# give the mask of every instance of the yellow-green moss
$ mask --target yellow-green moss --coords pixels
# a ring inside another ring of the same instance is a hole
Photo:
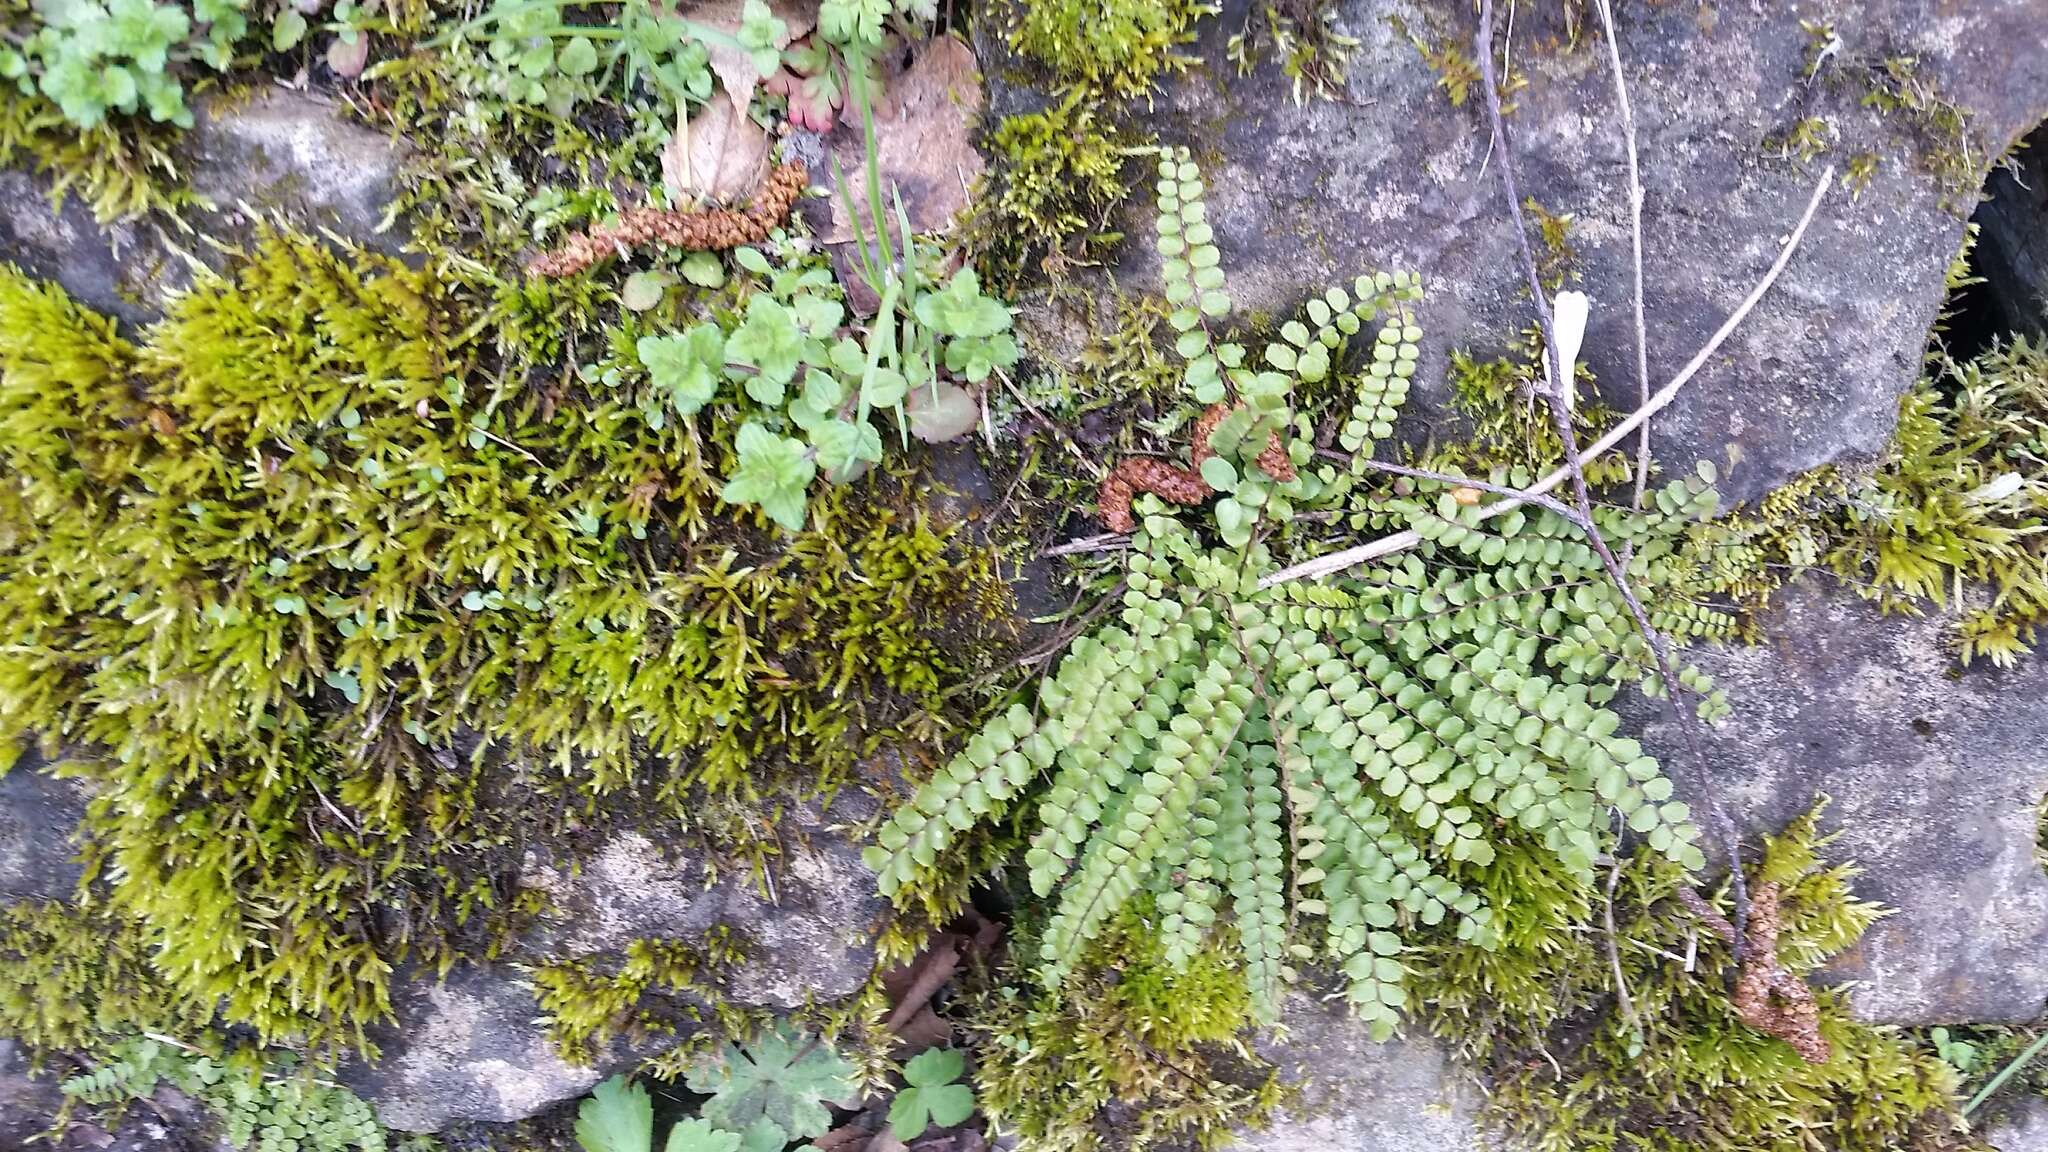
[[[1414,967],[1430,1026],[1490,1075],[1489,1120],[1536,1152],[1607,1152],[1613,1150],[1800,1152],[1820,1146],[1840,1152],[1882,1152],[1942,1148],[1954,1130],[1954,1078],[1947,1066],[1894,1031],[1855,1020],[1840,990],[1819,991],[1822,1032],[1833,1048],[1829,1062],[1807,1065],[1786,1043],[1749,1028],[1736,1017],[1722,979],[1728,949],[1671,898],[1684,878],[1674,866],[1639,852],[1623,867],[1614,902],[1617,954],[1634,1007],[1632,1018],[1617,1010],[1603,935],[1586,927],[1598,923],[1607,897],[1600,885],[1565,878],[1535,853],[1503,852],[1480,878],[1505,916],[1499,949],[1489,952],[1458,944],[1425,954]],[[1781,884],[1784,915],[1777,956],[1802,978],[1851,945],[1882,911],[1852,894],[1853,867],[1822,864],[1816,811],[1768,841],[1756,880]]]
[[[405,958],[441,965],[492,949],[511,919],[504,864],[518,843],[610,799],[715,834],[736,802],[829,783],[880,748],[933,748],[973,697],[953,695],[991,616],[1008,605],[990,553],[928,518],[907,486],[886,475],[818,497],[810,530],[786,538],[716,502],[714,477],[730,461],[729,428],[647,421],[646,383],[528,387],[485,343],[501,328],[474,323],[433,277],[384,258],[277,235],[179,299],[135,347],[104,321],[8,269],[0,279],[0,744],[83,750],[57,770],[91,783],[86,857],[114,913],[134,920],[177,995],[271,1038],[361,1044],[361,1025],[388,1014],[388,972]]]
[[[1035,272],[1056,278],[1068,263],[1091,263],[1122,238],[1111,226],[1113,215],[1130,191],[1123,177],[1133,140],[1109,123],[1107,112],[1078,87],[1060,103],[1040,112],[1004,117],[986,143],[994,164],[983,187],[973,233],[981,265],[993,284],[1018,284]]]
[[[1194,39],[1194,21],[1217,10],[1199,0],[1021,0],[1010,33],[1011,44],[1029,58],[1048,67],[1062,79],[1078,82],[1102,94],[1124,98],[1143,96],[1160,80],[1194,62],[1179,49]]]
[[[745,949],[721,925],[696,942],[651,938],[631,941],[621,955],[608,963],[589,956],[534,965],[529,974],[552,1039],[567,1059],[586,1063],[618,1034],[671,1033],[680,1019],[701,1023],[707,1006],[715,1007],[721,1001],[716,990],[722,970],[745,960]]]
[[[143,122],[101,125],[85,132],[68,123],[50,101],[39,95],[20,93],[11,82],[0,82],[0,166],[31,168],[50,182],[52,195],[59,199],[72,195],[80,196],[101,223],[155,211],[173,213],[194,203],[169,149],[180,131],[173,126]]]
[[[212,1013],[207,1007],[179,999],[150,965],[147,940],[133,924],[104,912],[52,901],[23,901],[0,908],[0,1034],[19,1040],[37,1060],[54,1053],[103,1050],[110,1038],[140,1031],[185,1032],[203,1027]]]
[[[1055,996],[1022,978],[976,988],[966,1022],[977,1043],[976,1097],[998,1129],[1018,1134],[1021,1146],[1049,1152],[1137,1151],[1157,1147],[1220,1147],[1240,1126],[1263,1123],[1283,1095],[1272,1070],[1255,1057],[1241,1038],[1250,1018],[1249,989],[1224,947],[1205,947],[1179,972],[1168,964],[1143,907],[1125,913],[1093,944],[1089,957]]]

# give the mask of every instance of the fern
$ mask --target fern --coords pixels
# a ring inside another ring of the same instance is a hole
[[[1378,1037],[1391,1034],[1409,1000],[1403,954],[1434,930],[1492,948],[1499,924],[1478,880],[1511,826],[1589,884],[1616,814],[1654,850],[1688,870],[1704,863],[1689,810],[1608,705],[1628,683],[1662,694],[1652,658],[1596,555],[1569,522],[1538,508],[1485,517],[1475,488],[1406,479],[1387,483],[1364,463],[1389,436],[1416,366],[1415,279],[1383,274],[1313,300],[1262,353],[1254,371],[1242,346],[1214,340],[1207,325],[1228,312],[1196,169],[1183,149],[1160,164],[1161,254],[1191,400],[1231,408],[1211,433],[1201,478],[1219,491],[1216,549],[1152,502],[1133,537],[1121,614],[1076,644],[1038,688],[1036,709],[1013,705],[888,820],[867,856],[884,892],[905,903],[944,871],[943,856],[965,830],[1005,815],[1038,775],[1050,772],[1025,860],[1032,889],[1051,902],[1036,961],[1039,980],[1057,990],[1128,909],[1151,904],[1165,962],[1179,971],[1221,936],[1238,952],[1256,1018],[1272,1021],[1299,962],[1324,962],[1342,974],[1347,1000]],[[1324,585],[1260,587],[1299,505],[1366,529],[1413,529],[1422,544],[1362,575]],[[1710,467],[1667,486],[1648,510],[1600,509],[1600,529],[1629,559],[1631,581],[1655,603],[1689,571],[1677,548],[1690,525],[1713,510]],[[1352,386],[1339,436],[1349,460],[1317,461],[1297,401],[1346,378]],[[1662,621],[1712,631],[1713,614],[1684,603],[1659,612]],[[1349,339],[1385,315],[1359,371],[1346,373]],[[1524,487],[1532,478],[1500,468],[1491,480]],[[1286,468],[1273,458],[1277,437],[1288,432]],[[1709,694],[1700,708],[1709,717],[1726,706]],[[1704,692],[1705,678],[1685,670],[1686,685]]]
[[[124,1042],[108,1061],[61,1084],[64,1095],[80,1103],[113,1108],[150,1097],[161,1081],[204,1103],[218,1118],[227,1146],[257,1152],[386,1152],[387,1138],[368,1103],[347,1089],[312,1077],[287,1054],[275,1056],[267,1066],[247,1067],[243,1061],[223,1062],[205,1054],[176,1048],[155,1039],[143,1038]],[[409,1140],[401,1148],[423,1150],[434,1145]]]

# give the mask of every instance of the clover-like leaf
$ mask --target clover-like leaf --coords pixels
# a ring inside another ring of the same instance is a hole
[[[882,447],[878,431],[871,423],[832,419],[824,422],[811,430],[810,437],[816,452],[818,464],[823,468],[828,479],[836,483],[843,483],[858,475],[866,464],[879,463],[882,458]]]
[[[747,393],[763,405],[778,406],[783,402],[784,389],[793,377],[801,359],[803,337],[789,308],[764,294],[756,294],[749,301],[746,317],[726,340],[725,353],[728,362],[753,368],[755,372],[745,380]]]
[[[644,1088],[622,1076],[616,1075],[600,1083],[579,1107],[574,1129],[577,1141],[586,1152],[650,1152],[653,1135],[653,1116],[651,1099]]]
[[[974,1099],[971,1088],[956,1082],[964,1070],[964,1058],[957,1050],[934,1048],[920,1054],[905,1065],[904,1073],[907,1086],[897,1094],[889,1111],[891,1130],[898,1140],[909,1141],[921,1135],[932,1123],[946,1128],[963,1122],[973,1113]]]
[[[1019,355],[1017,344],[1011,335],[1006,332],[985,338],[957,338],[949,342],[946,351],[946,365],[948,370],[977,383],[984,381],[995,368],[1007,369],[1015,364]]]
[[[892,408],[902,402],[909,388],[909,383],[900,372],[885,366],[877,365],[871,370],[863,371],[861,394],[861,401],[870,408]]]
[[[720,372],[724,365],[728,340],[716,325],[708,322],[696,325],[679,335],[643,336],[636,342],[635,351],[656,387],[667,393],[678,413],[686,417],[694,414],[715,396]]]
[[[823,1102],[848,1096],[858,1084],[855,1070],[828,1045],[780,1023],[744,1048],[728,1043],[718,1059],[690,1070],[685,1079],[690,1090],[711,1095],[702,1108],[702,1117],[720,1128],[746,1133],[746,1146],[753,1149],[757,1132],[780,1137],[775,1146],[824,1134],[832,1119]]]
[[[721,499],[731,504],[751,504],[762,508],[776,523],[793,532],[804,526],[807,489],[816,472],[816,465],[804,443],[777,435],[759,424],[750,422],[742,426],[735,440],[740,462],[720,493]],[[734,1124],[727,1127],[740,1128],[744,1124]]]
[[[770,76],[779,69],[781,57],[780,45],[788,41],[788,25],[775,15],[765,0],[747,0],[743,10],[743,20],[736,37],[741,46],[747,50],[754,69],[762,77]]]
[[[920,296],[915,311],[919,321],[942,334],[955,337],[991,337],[1009,329],[1012,319],[1010,310],[1000,301],[983,295],[973,268],[964,267],[955,273],[944,289]]]

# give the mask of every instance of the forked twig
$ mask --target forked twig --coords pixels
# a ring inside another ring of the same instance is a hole
[[[1516,178],[1512,144],[1505,125],[1492,60],[1493,0],[1481,0],[1480,26],[1477,40],[1487,111],[1498,157],[1503,191],[1513,221],[1517,245],[1544,338],[1547,380],[1544,398],[1565,457],[1565,466],[1580,515],[1579,525],[1627,607],[1636,626],[1653,655],[1675,720],[1684,734],[1693,768],[1695,786],[1707,801],[1709,819],[1727,857],[1734,900],[1734,956],[1740,965],[1748,903],[1740,856],[1740,840],[1709,778],[1693,715],[1670,658],[1669,645],[1650,620],[1625,571],[1594,522],[1591,499],[1565,393],[1571,372],[1556,338],[1553,320],[1529,239]]]
[[[1789,263],[1833,181],[1835,170],[1831,164],[1823,173],[1802,216],[1785,243],[1776,261],[1729,317],[1692,359],[1644,405],[1592,444],[1581,455],[1582,462],[1590,462],[1604,455],[1673,401],[1754,308]],[[1261,588],[1297,580],[1321,578],[1412,547],[1422,542],[1419,533],[1408,530],[1312,559],[1269,574],[1260,581]],[[1550,492],[1570,476],[1570,467],[1560,467],[1521,492],[1520,497],[1489,505],[1482,514],[1485,518],[1508,513],[1531,497]]]
[[[1642,228],[1642,212],[1645,194],[1640,178],[1636,132],[1611,10],[1611,0],[1595,0],[1608,46],[1625,146],[1628,176],[1633,269],[1633,315],[1636,343],[1636,363],[1639,388],[1639,406],[1648,404],[1650,396],[1650,380],[1647,363],[1647,336],[1645,315]],[[1645,494],[1650,464],[1650,428],[1646,421],[1639,432],[1633,505],[1640,509]]]

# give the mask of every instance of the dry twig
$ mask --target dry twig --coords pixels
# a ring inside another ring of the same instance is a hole
[[[1789,263],[1833,181],[1834,169],[1831,164],[1823,173],[1802,216],[1785,243],[1776,261],[1698,353],[1645,404],[1587,448],[1581,455],[1581,462],[1590,462],[1605,454],[1674,400],[1754,308]],[[1422,538],[1410,529],[1273,572],[1259,581],[1262,588],[1296,580],[1321,578],[1418,545]],[[1559,467],[1515,498],[1491,505],[1481,514],[1487,518],[1508,513],[1531,497],[1549,492],[1570,477],[1570,467]]]
[[[1647,363],[1647,337],[1645,316],[1642,229],[1641,219],[1645,195],[1640,178],[1636,132],[1611,11],[1611,0],[1595,0],[1608,46],[1625,146],[1628,176],[1633,267],[1633,317],[1636,341],[1636,363],[1639,388],[1639,406],[1646,405],[1650,398],[1650,380]],[[1650,462],[1650,428],[1647,422],[1640,427],[1633,504],[1640,508],[1645,494]]]
[[[1570,385],[1571,366],[1565,363],[1529,239],[1516,179],[1512,144],[1505,125],[1492,60],[1493,0],[1482,0],[1477,46],[1489,120],[1499,158],[1501,182],[1512,218],[1518,249],[1543,334],[1549,384],[1544,398],[1563,452],[1581,529],[1625,603],[1655,661],[1675,719],[1684,734],[1694,771],[1695,785],[1707,801],[1709,823],[1720,837],[1729,866],[1734,898],[1734,953],[1740,963],[1747,912],[1747,895],[1740,861],[1740,840],[1709,778],[1692,711],[1672,665],[1667,641],[1653,626],[1623,567],[1597,527],[1565,391]]]

